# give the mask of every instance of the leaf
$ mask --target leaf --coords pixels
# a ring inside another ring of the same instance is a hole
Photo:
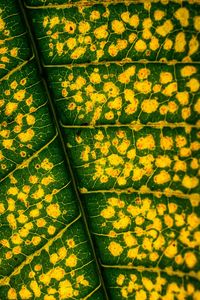
[[[12,1],[8,3],[4,0],[2,13],[3,19],[12,11],[14,20],[20,19],[19,32],[28,32],[30,45],[27,51],[27,35],[23,35],[22,48],[27,56],[21,58],[22,64],[8,63],[2,74],[0,90],[2,111],[1,120],[2,151],[0,205],[2,227],[0,241],[2,246],[0,292],[1,299],[122,299],[126,298],[139,300],[152,299],[198,299],[200,294],[199,285],[199,267],[200,263],[199,246],[200,219],[199,196],[199,79],[199,1],[178,3],[174,1],[141,1],[114,3],[104,3],[72,1],[26,0],[26,10],[21,3],[20,8]],[[31,47],[35,55],[31,59]]]

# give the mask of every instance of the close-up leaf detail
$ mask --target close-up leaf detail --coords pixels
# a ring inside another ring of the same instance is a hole
[[[200,137],[200,4],[199,0],[116,0],[112,1],[54,0],[0,0],[0,225],[0,300],[42,299],[47,300],[75,299],[116,300],[126,299],[135,300],[200,300],[200,191],[199,187]]]

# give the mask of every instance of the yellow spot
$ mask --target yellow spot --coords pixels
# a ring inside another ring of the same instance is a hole
[[[10,52],[11,56],[13,57],[17,57],[18,53],[18,48],[14,47],[16,48],[11,49]]]
[[[169,173],[164,170],[163,169],[160,173],[154,176],[154,182],[157,184],[164,184],[168,182],[168,180],[169,182],[171,178]]]
[[[18,104],[13,102],[9,102],[6,106],[5,111],[5,115],[8,116],[10,115],[17,109],[18,105]]]
[[[108,27],[108,25],[103,25],[99,27],[94,30],[94,34],[97,39],[106,39],[108,35],[107,29]]]
[[[161,148],[164,150],[171,150],[173,146],[173,139],[171,137],[167,136],[161,136],[160,141]]]
[[[143,100],[141,107],[142,111],[149,114],[149,113],[153,113],[154,112],[157,110],[158,106],[159,105],[157,100],[155,99],[145,99],[147,100]]]
[[[19,90],[18,92],[14,93],[14,97],[13,95],[14,99],[15,99],[19,101],[23,100],[25,96],[26,91],[24,90]]]
[[[38,190],[35,191],[32,195],[33,198],[35,199],[39,199],[43,197],[44,195],[44,190],[39,186]]]
[[[41,295],[41,291],[39,286],[37,282],[34,280],[35,281],[31,281],[30,286],[30,287],[32,290],[35,296],[36,297],[40,297]]]
[[[33,130],[31,129],[29,129],[24,132],[18,134],[18,136],[19,140],[23,143],[25,143],[29,141],[33,138],[35,134]]]
[[[138,149],[142,150],[147,149],[153,150],[155,147],[155,142],[153,136],[150,134],[145,137],[142,137],[138,139],[136,144]]]
[[[166,84],[172,81],[173,79],[173,77],[171,73],[167,72],[161,72],[160,77],[160,81],[162,84]]]
[[[105,218],[106,219],[112,218],[115,214],[115,211],[113,207],[112,206],[108,206],[107,208],[101,211],[101,216]]]
[[[72,60],[73,59],[77,59],[81,57],[85,52],[86,51],[86,47],[77,47],[71,55]]]
[[[173,30],[173,25],[171,21],[172,20],[166,20],[163,25],[159,26],[156,28],[156,32],[160,35],[164,37],[168,34]]]
[[[160,154],[156,160],[155,165],[160,168],[163,168],[170,167],[171,163],[171,158],[170,160],[169,156],[165,155],[161,156]]]
[[[167,256],[169,258],[174,258],[174,257],[177,253],[178,251],[177,246],[177,242],[175,241],[173,242],[166,248],[164,252],[165,256]]]
[[[100,14],[99,11],[95,10],[94,9],[91,13],[90,18],[91,21],[98,20],[100,18]]]
[[[49,176],[43,178],[41,182],[42,184],[46,186],[53,182],[54,182],[53,176],[52,178],[49,174]]]
[[[197,259],[194,253],[192,252],[186,252],[184,256],[185,261],[187,266],[189,267],[187,268],[193,269],[197,262]]]
[[[180,104],[183,105],[183,106],[188,104],[189,100],[189,93],[186,91],[182,92],[178,92],[176,95],[176,97]]]
[[[157,38],[153,36],[151,39],[150,44],[149,45],[150,49],[154,51],[158,49],[160,45],[159,42],[158,38]]]
[[[174,47],[176,52],[184,52],[185,50],[186,43],[185,34],[184,32],[181,32],[177,34],[175,39],[175,43]]]
[[[133,14],[131,18],[130,16],[129,22],[130,26],[134,27],[134,28],[138,27],[139,23],[139,18],[137,14],[134,14],[134,16]]]
[[[198,186],[199,181],[197,177],[190,177],[187,175],[185,175],[182,182],[182,185],[187,188],[190,189],[194,188]]]
[[[0,203],[0,214],[3,214],[5,212],[5,208],[3,203]]]
[[[20,294],[21,299],[25,300],[26,299],[31,299],[32,298],[32,294],[27,288],[24,284],[19,292],[19,296]]]
[[[123,238],[125,242],[128,247],[131,247],[137,244],[137,240],[136,239],[130,232],[126,232],[125,234],[124,232]]]
[[[144,94],[146,94],[150,92],[151,91],[151,87],[152,83],[146,80],[142,81],[135,81],[134,84],[134,88],[140,92]]]
[[[41,241],[41,237],[37,236],[35,236],[32,238],[32,242],[34,246],[37,246]]]
[[[46,158],[42,161],[41,166],[44,170],[51,170],[53,167],[53,163],[50,162],[48,158]]]
[[[136,154],[136,150],[134,149],[132,149],[127,152],[127,157],[132,160],[135,158]]]
[[[190,76],[196,73],[197,71],[196,67],[190,65],[183,67],[181,70],[181,76],[184,77]]]
[[[73,34],[76,28],[76,24],[71,21],[66,21],[65,23],[64,30],[68,33]]]
[[[119,243],[114,242],[110,242],[109,247],[108,245],[108,249],[112,255],[116,257],[117,256],[121,255],[123,251],[123,249]]]
[[[165,15],[165,12],[161,10],[156,10],[154,13],[154,18],[156,21],[160,21]]]
[[[181,26],[185,27],[189,25],[188,18],[189,20],[189,13],[188,9],[187,9],[183,7],[179,8],[174,14],[175,18],[180,21]]]
[[[115,221],[112,223],[114,228],[119,229],[123,229],[127,227],[131,222],[130,218],[122,213],[121,213],[120,217],[118,221]]]
[[[77,256],[75,254],[71,254],[65,261],[66,266],[71,267],[71,268],[76,266],[77,264]]]
[[[6,139],[8,140],[3,140],[2,145],[5,147],[3,148],[10,149],[12,147],[13,141],[12,139]]]
[[[30,211],[29,215],[33,218],[35,218],[39,216],[40,215],[40,211],[38,209],[34,209]]]
[[[163,48],[166,50],[171,50],[171,49],[173,45],[173,41],[168,38],[167,38],[164,43]]]
[[[142,282],[144,286],[146,289],[146,290],[151,291],[154,287],[154,286],[151,280],[145,277],[143,277],[142,280]]]
[[[90,30],[90,24],[87,22],[83,21],[82,20],[79,24],[78,28],[80,33],[84,34]]]
[[[191,40],[189,42],[189,50],[188,55],[190,56],[192,55],[197,51],[199,47],[199,43],[196,37],[197,36],[192,36]]]
[[[90,81],[95,84],[97,84],[101,82],[101,78],[99,74],[96,72],[94,72],[90,74]]]
[[[200,87],[199,81],[195,78],[191,78],[190,81],[185,85],[190,88],[191,92],[197,92],[199,89],[199,85]]]
[[[37,176],[33,175],[32,174],[29,178],[30,183],[34,184],[38,182],[38,180]]]
[[[61,213],[60,208],[58,203],[53,203],[55,204],[51,204],[46,208],[47,214],[53,218],[57,218],[59,217]]]
[[[130,66],[132,67],[127,68],[125,71],[118,76],[118,80],[122,83],[129,83],[130,81],[130,77],[134,75],[135,73],[135,66]]]
[[[147,46],[145,42],[143,40],[139,39],[135,44],[135,46],[134,47],[137,52],[144,52],[146,50]]]
[[[116,280],[116,283],[121,286],[122,286],[125,279],[125,276],[122,274],[118,275],[118,276]]]
[[[15,218],[14,214],[8,214],[7,219],[8,222],[10,227],[13,229],[16,229],[17,227],[16,219]]]
[[[118,20],[114,20],[113,22],[112,20],[112,30],[117,34],[122,34],[125,30],[125,28],[123,22]]]
[[[8,296],[8,300],[17,300],[17,294],[15,289],[14,288],[10,288],[8,291],[7,298]]]
[[[147,298],[147,296],[146,291],[145,291],[141,289],[138,291],[136,291],[136,293],[135,300],[146,300]]]
[[[69,280],[66,279],[66,280],[60,282],[59,285],[59,291],[58,289],[59,295],[59,299],[64,299],[73,298],[73,289],[72,285]]]
[[[194,24],[194,28],[198,31],[200,31],[200,16],[195,16],[193,20]]]
[[[50,235],[53,235],[55,233],[56,229],[53,225],[51,225],[47,228],[49,229],[47,230]]]

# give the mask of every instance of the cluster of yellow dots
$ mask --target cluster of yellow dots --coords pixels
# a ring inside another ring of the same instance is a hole
[[[185,89],[180,91],[177,80],[174,77],[174,69],[172,66],[170,72],[166,71],[160,70],[159,74],[154,75],[153,79],[148,78],[151,74],[151,68],[153,65],[146,67],[141,66],[137,71],[136,65],[127,65],[122,68],[126,69],[120,73],[116,79],[116,74],[105,74],[105,70],[104,66],[95,67],[89,75],[88,70],[84,69],[84,76],[80,75],[75,78],[73,73],[69,74],[67,80],[61,82],[60,92],[59,97],[67,100],[65,102],[61,101],[56,102],[62,112],[64,107],[67,115],[71,112],[76,112],[78,120],[84,120],[90,114],[90,123],[95,124],[98,120],[113,121],[117,122],[123,111],[126,113],[123,117],[122,122],[129,116],[133,116],[133,120],[138,120],[142,123],[141,113],[145,113],[151,115],[154,113],[161,115],[163,120],[165,120],[167,113],[174,114],[180,109],[181,121],[185,122],[193,113],[200,114],[200,97],[194,104],[194,108],[191,107],[191,94],[198,92],[200,85],[199,80],[194,76],[198,71],[196,67],[190,65],[182,67],[180,71],[181,76],[185,82]],[[145,95],[146,99],[139,98]],[[120,67],[116,65],[117,70]],[[163,97],[163,101],[159,100]]]
[[[2,17],[2,13],[3,11],[0,7],[0,34],[1,38],[3,35],[3,39],[0,39],[0,69],[6,69],[7,66],[10,62],[10,57],[13,58],[17,58],[19,49],[18,47],[10,47],[10,43],[9,46],[9,48],[6,44],[6,40],[9,40],[10,36],[10,30],[7,28],[5,19]]]
[[[101,183],[106,183],[111,180],[115,179],[118,185],[122,186],[126,185],[128,180],[131,178],[133,182],[139,182],[142,178],[146,176],[150,178],[153,176],[153,180],[156,185],[161,186],[172,181],[181,184],[183,188],[189,189],[193,189],[197,187],[199,183],[199,179],[195,176],[189,174],[189,169],[196,170],[198,171],[199,163],[197,158],[192,158],[190,164],[186,161],[194,153],[200,149],[200,144],[198,140],[195,140],[188,146],[189,133],[191,129],[185,134],[177,134],[172,137],[172,136],[164,134],[158,129],[152,128],[151,133],[143,133],[143,128],[138,131],[141,132],[141,136],[136,139],[134,147],[132,140],[128,135],[130,134],[129,130],[118,129],[114,132],[112,132],[109,136],[107,132],[100,129],[93,132],[94,142],[92,146],[87,144],[87,138],[85,139],[80,136],[76,136],[76,143],[82,145],[82,150],[80,154],[80,159],[84,164],[84,171],[93,164],[93,171],[91,175],[93,182],[97,180]],[[155,138],[159,139],[159,147],[163,153],[159,155],[154,154],[157,146],[158,148],[158,143]],[[177,148],[177,152],[173,157],[169,154],[172,149]],[[181,179],[177,173],[179,171],[184,172],[185,176]],[[168,172],[169,168],[173,170],[174,176],[173,176]],[[148,151],[149,153],[145,155],[139,154],[143,151]],[[154,176],[155,169],[160,171]]]
[[[75,242],[73,238],[69,238],[61,242],[58,239],[59,244],[56,250],[49,255],[48,263],[49,263],[48,271],[44,272],[43,264],[35,263],[34,260],[31,263],[31,269],[27,274],[28,277],[27,280],[28,283],[24,284],[18,288],[10,287],[7,293],[7,300],[14,300],[19,298],[22,299],[29,299],[42,297],[42,293],[44,292],[44,287],[46,290],[45,294],[42,299],[46,300],[50,300],[63,299],[73,298],[78,297],[81,289],[89,285],[89,281],[85,278],[84,271],[76,274],[76,270],[77,262],[79,258],[73,252],[76,246]],[[70,272],[66,272],[66,266],[72,270]],[[48,247],[45,251],[49,252]],[[52,286],[52,281],[55,283]],[[65,237],[63,234],[62,239]],[[44,252],[40,253],[44,255]]]
[[[156,299],[161,299],[165,300],[177,298],[178,299],[187,299],[187,297],[192,297],[191,299],[197,300],[200,296],[200,291],[195,289],[197,288],[193,284],[189,282],[185,285],[181,282],[181,278],[176,278],[180,280],[178,282],[174,281],[166,276],[161,275],[156,273],[151,274],[151,273],[146,274],[133,272],[128,274],[121,274],[117,275],[116,282],[117,285],[120,289],[120,294],[122,298],[127,299],[133,295],[135,300],[144,300],[148,299],[152,300]],[[153,275],[153,280],[151,275]]]
[[[83,19],[77,22],[66,14],[65,16],[57,14],[52,17],[44,16],[42,20],[43,29],[49,38],[48,44],[50,57],[55,55],[60,56],[68,55],[70,60],[77,60],[82,58],[88,51],[94,56],[97,61],[104,57],[115,58],[119,54],[126,49],[126,53],[131,46],[133,54],[135,52],[139,54],[148,56],[153,52],[157,53],[161,47],[166,51],[173,51],[178,54],[182,54],[183,60],[187,62],[192,60],[192,55],[197,54],[199,47],[199,42],[196,34],[200,31],[200,16],[194,16],[192,23],[194,33],[188,38],[186,31],[190,24],[191,12],[187,7],[180,7],[174,11],[173,18],[168,18],[165,9],[155,9],[152,19],[148,17],[141,19],[143,8],[141,8],[141,14],[134,13],[131,8],[121,5],[124,10],[116,19],[112,15],[112,9],[115,7],[105,6],[102,13],[99,8],[90,9],[87,13],[88,8],[78,7],[77,15]],[[109,35],[116,35],[116,41],[108,44]],[[151,5],[149,2],[144,4],[144,10],[150,11]],[[179,30],[176,31],[175,22],[178,22]],[[63,39],[63,33],[67,34],[67,39]],[[128,37],[124,38],[125,33],[129,33]],[[142,27],[140,34],[138,27]],[[170,38],[171,33],[175,38]],[[130,57],[134,58],[130,51]]]
[[[153,203],[148,197],[136,198],[137,204],[127,203],[122,199],[114,197],[107,198],[107,206],[100,211],[101,222],[101,226],[105,228],[109,227],[110,230],[107,235],[110,241],[108,247],[108,253],[114,257],[120,257],[122,254],[126,256],[125,261],[131,261],[138,260],[140,261],[148,259],[152,262],[158,263],[162,255],[172,260],[178,265],[186,264],[189,269],[193,269],[197,265],[198,259],[193,250],[200,246],[200,232],[198,229],[200,222],[199,216],[194,212],[187,214],[183,211],[179,212],[179,207],[176,203],[176,201],[165,204],[161,201],[162,197],[156,205],[152,209]],[[185,253],[180,252],[181,244],[188,249]],[[198,202],[193,199],[191,204],[197,206]],[[179,232],[178,236],[175,235],[175,228],[178,228]],[[171,232],[166,236],[165,229],[171,230]]]
[[[35,231],[35,227],[39,230],[46,229],[48,235],[53,236],[56,231],[56,225],[55,221],[62,215],[60,204],[54,201],[58,198],[55,195],[59,193],[59,189],[53,189],[48,186],[55,181],[52,170],[54,165],[48,158],[44,158],[41,162],[41,164],[36,164],[35,169],[36,173],[39,167],[44,174],[43,176],[31,175],[28,176],[28,182],[20,186],[21,183],[18,177],[13,174],[9,175],[10,184],[7,189],[6,194],[6,201],[0,201],[0,215],[6,217],[9,228],[13,231],[9,239],[4,238],[0,240],[0,244],[3,245],[5,252],[5,257],[7,260],[11,259],[13,255],[17,255],[23,252],[22,248],[31,245],[36,247],[46,238],[46,234],[41,235],[35,234],[36,235],[31,234]],[[52,224],[49,224],[49,219],[52,219]],[[19,210],[18,202],[22,206]]]

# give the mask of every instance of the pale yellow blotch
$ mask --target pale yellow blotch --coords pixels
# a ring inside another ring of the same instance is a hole
[[[110,242],[109,247],[108,245],[108,249],[112,255],[116,257],[116,256],[120,256],[122,254],[123,250],[123,249],[119,243],[115,242]]]
[[[189,20],[188,22],[189,16],[189,12],[187,8],[183,7],[179,8],[174,14],[175,18],[180,21],[181,26],[186,27],[189,25]]]
[[[53,218],[57,218],[59,217],[61,213],[59,204],[57,203],[53,203],[55,204],[50,204],[46,209],[47,214],[51,217]]]

